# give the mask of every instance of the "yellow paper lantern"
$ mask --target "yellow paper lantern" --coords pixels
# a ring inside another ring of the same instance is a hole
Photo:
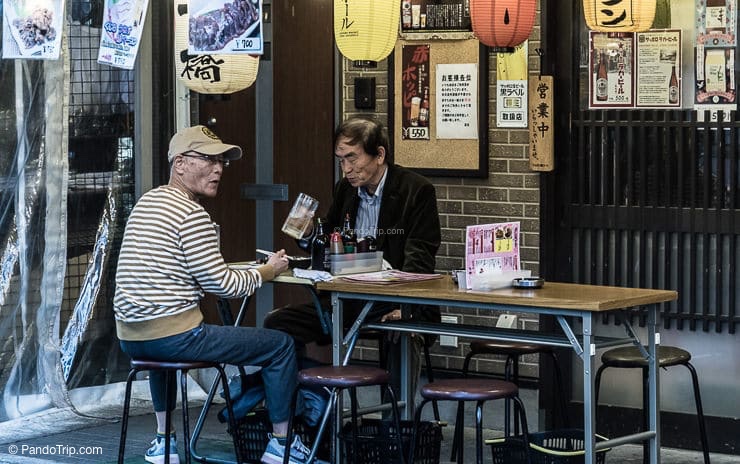
[[[652,26],[655,16],[656,0],[641,0],[637,1],[623,0],[619,1],[595,0],[583,0],[583,6],[585,22],[590,29],[602,32],[639,32],[649,30]]]
[[[398,35],[400,18],[401,0],[334,0],[334,33],[337,46],[340,52],[349,59],[355,61],[355,65],[364,66],[370,66],[388,56],[394,48]]]
[[[255,82],[257,76],[260,58],[245,54],[203,54],[193,55],[188,53],[189,16],[187,10],[187,0],[177,0],[175,4],[175,65],[177,77],[187,88],[200,93],[209,94],[229,94],[247,88]]]

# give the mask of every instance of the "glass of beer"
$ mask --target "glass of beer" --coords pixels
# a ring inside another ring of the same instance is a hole
[[[294,238],[298,239],[302,238],[306,230],[311,222],[318,207],[318,201],[310,196],[300,192],[291,209],[289,214],[284,223],[281,230],[288,235]]]

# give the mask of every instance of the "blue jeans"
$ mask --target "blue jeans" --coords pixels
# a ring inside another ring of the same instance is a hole
[[[121,349],[133,358],[168,361],[205,361],[239,365],[260,366],[266,394],[266,404],[272,424],[288,421],[290,401],[297,382],[297,367],[294,344],[290,336],[280,331],[268,329],[201,324],[197,327],[184,333],[158,339],[143,341],[120,341]],[[176,402],[176,395],[171,395],[171,401],[167,405],[165,400],[166,382],[166,371],[151,371],[149,379],[151,393],[155,411],[174,410]],[[170,379],[170,392],[176,392],[176,376],[172,375]]]

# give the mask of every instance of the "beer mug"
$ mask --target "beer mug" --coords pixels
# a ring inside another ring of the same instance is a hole
[[[294,238],[298,239],[302,238],[306,230],[311,223],[318,206],[318,201],[310,196],[301,192],[296,199],[281,229],[284,233]]]

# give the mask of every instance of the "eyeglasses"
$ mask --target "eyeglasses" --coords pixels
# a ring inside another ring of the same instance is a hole
[[[211,156],[199,154],[192,154],[182,153],[181,156],[199,159],[206,161],[210,165],[214,165],[218,163],[222,164],[224,168],[228,167],[230,164],[230,160],[226,159],[222,156]]]

